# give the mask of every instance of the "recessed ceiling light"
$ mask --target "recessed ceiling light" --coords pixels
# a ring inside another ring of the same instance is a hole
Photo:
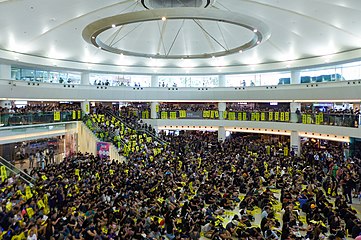
[[[92,39],[95,39],[95,36],[92,36]]]
[[[260,44],[262,42],[258,41],[257,40],[257,44]]]
[[[100,45],[98,48],[101,49]]]
[[[253,32],[256,33],[259,31],[256,29],[254,29]]]
[[[244,50],[239,50],[239,53],[242,53],[243,51]]]
[[[114,24],[112,24],[112,28],[115,28],[117,26]]]
[[[164,16],[160,19],[162,19],[162,21],[166,21],[167,18]]]

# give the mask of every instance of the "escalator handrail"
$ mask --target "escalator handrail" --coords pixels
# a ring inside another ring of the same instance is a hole
[[[35,179],[20,169],[16,167],[10,162],[6,160],[2,157],[0,155],[0,164],[4,166],[10,171],[16,175],[20,175],[21,179],[22,179],[28,183],[29,184],[33,184],[35,181]],[[15,168],[16,170],[16,171],[14,170]]]

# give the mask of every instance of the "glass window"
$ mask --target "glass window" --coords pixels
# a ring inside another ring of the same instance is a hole
[[[219,81],[218,76],[210,75],[208,76],[159,76],[158,79],[158,86],[161,87],[217,87],[219,83]]]

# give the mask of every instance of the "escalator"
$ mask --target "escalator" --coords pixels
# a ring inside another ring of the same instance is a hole
[[[168,144],[168,142],[157,136],[152,132],[147,129],[143,128],[135,128],[126,122],[122,118],[111,111],[108,110],[104,113],[111,117],[114,117],[119,121],[124,124],[124,126],[135,130],[139,133],[144,133],[151,137],[152,137],[152,139],[163,145]]]
[[[17,176],[29,185],[31,186],[35,183],[35,179],[20,169],[15,166],[10,162],[6,160],[2,157],[0,157],[0,166],[4,166],[7,172],[7,175],[10,176],[16,175]]]

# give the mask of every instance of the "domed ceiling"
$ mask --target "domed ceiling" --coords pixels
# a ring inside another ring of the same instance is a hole
[[[177,74],[188,73],[244,72],[257,71],[278,70],[329,64],[361,59],[361,0],[355,0],[179,0],[129,0],[125,1],[73,0],[50,1],[46,0],[0,0],[0,59],[20,65],[31,64],[63,68],[110,72]]]

